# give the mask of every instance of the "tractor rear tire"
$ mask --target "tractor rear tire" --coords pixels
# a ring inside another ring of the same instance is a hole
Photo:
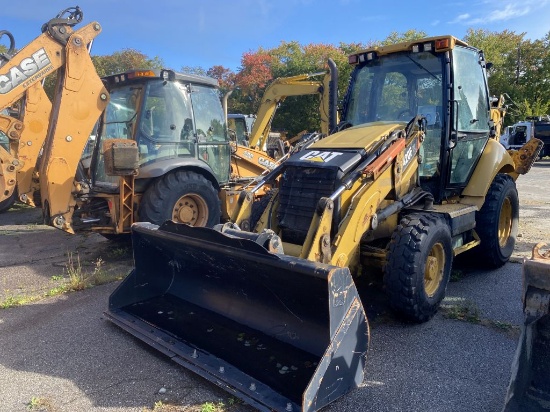
[[[207,227],[212,227],[220,222],[221,213],[220,202],[217,191],[209,180],[200,174],[190,171],[179,170],[168,173],[155,181],[146,191],[141,201],[139,209],[139,221],[145,221],[160,225],[166,221],[171,220],[177,223],[185,223],[192,226]]]
[[[453,257],[450,228],[443,218],[436,215],[415,213],[404,216],[392,235],[388,251],[387,261],[384,268],[384,285],[389,298],[390,305],[396,312],[407,320],[418,323],[428,321],[436,312],[445,295],[446,288],[449,281]]]
[[[514,180],[509,175],[503,174],[498,174],[493,181],[490,187],[483,205],[480,211],[476,213],[476,231],[480,239],[480,245],[472,250],[479,257],[486,267],[493,268],[498,268],[505,264],[509,259],[513,252],[518,231],[519,213],[519,203],[518,194]]]
[[[13,206],[17,199],[18,198],[17,189],[15,189],[10,197],[0,202],[0,213],[6,212],[7,211]]]

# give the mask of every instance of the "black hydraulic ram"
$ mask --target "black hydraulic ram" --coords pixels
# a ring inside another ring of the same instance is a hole
[[[169,356],[176,361],[262,411],[316,411],[363,382],[369,336],[368,322],[349,269],[314,262],[268,251],[248,234],[248,239],[222,233],[216,230],[166,222],[160,227],[147,223],[136,223],[132,229],[135,268],[110,297],[107,315],[110,320],[137,337]],[[277,246],[277,241],[271,238],[270,242]],[[227,233],[239,233],[236,229]]]

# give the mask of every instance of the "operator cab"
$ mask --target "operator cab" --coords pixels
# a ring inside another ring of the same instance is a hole
[[[350,56],[350,63],[355,66],[342,110],[342,120],[352,126],[357,126],[375,122],[407,123],[417,115],[423,116],[425,124],[425,139],[420,150],[422,161],[419,170],[421,185],[434,195],[436,202],[461,193],[468,181],[490,136],[490,105],[487,87],[479,87],[487,84],[483,54],[451,36],[424,40],[420,43],[409,42],[400,53],[394,46],[376,47]]]
[[[207,77],[176,73],[169,70],[146,70],[123,73],[104,78],[110,94],[110,101],[100,121],[97,136],[98,143],[96,147],[91,172],[94,186],[115,190],[118,186],[118,177],[106,175],[101,143],[108,139],[128,139],[136,141],[139,149],[139,164],[140,168],[165,160],[176,159],[193,159],[205,163],[204,167],[210,169],[220,183],[229,180],[230,160],[230,149],[226,123],[218,92],[216,80]]]

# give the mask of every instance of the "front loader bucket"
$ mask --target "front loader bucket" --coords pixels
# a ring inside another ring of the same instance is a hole
[[[512,367],[512,374],[505,402],[504,412],[532,412],[546,410],[550,411],[550,251],[540,255],[539,250],[544,244],[538,244],[533,250],[533,256],[531,260],[524,261],[523,266],[524,311],[525,319]]]
[[[362,383],[369,337],[367,319],[349,270],[270,252],[254,241],[221,233],[215,230],[167,222],[160,227],[147,223],[139,223],[131,227],[135,268],[110,297],[107,315],[117,325],[166,354],[176,361],[260,410],[269,411],[316,411]]]

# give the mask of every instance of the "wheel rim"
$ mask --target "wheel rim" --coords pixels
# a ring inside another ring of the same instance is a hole
[[[433,246],[426,260],[424,275],[424,285],[425,291],[428,297],[433,297],[437,291],[442,281],[445,264],[445,254],[443,246],[440,242],[433,245]]]
[[[186,194],[178,199],[173,208],[172,215],[172,220],[178,223],[185,223],[194,226],[206,226],[208,219],[208,208],[204,199],[200,196],[196,194]]]
[[[512,204],[509,198],[506,198],[503,203],[500,214],[499,219],[498,235],[498,239],[500,247],[505,247],[511,235],[513,222],[512,213]]]

